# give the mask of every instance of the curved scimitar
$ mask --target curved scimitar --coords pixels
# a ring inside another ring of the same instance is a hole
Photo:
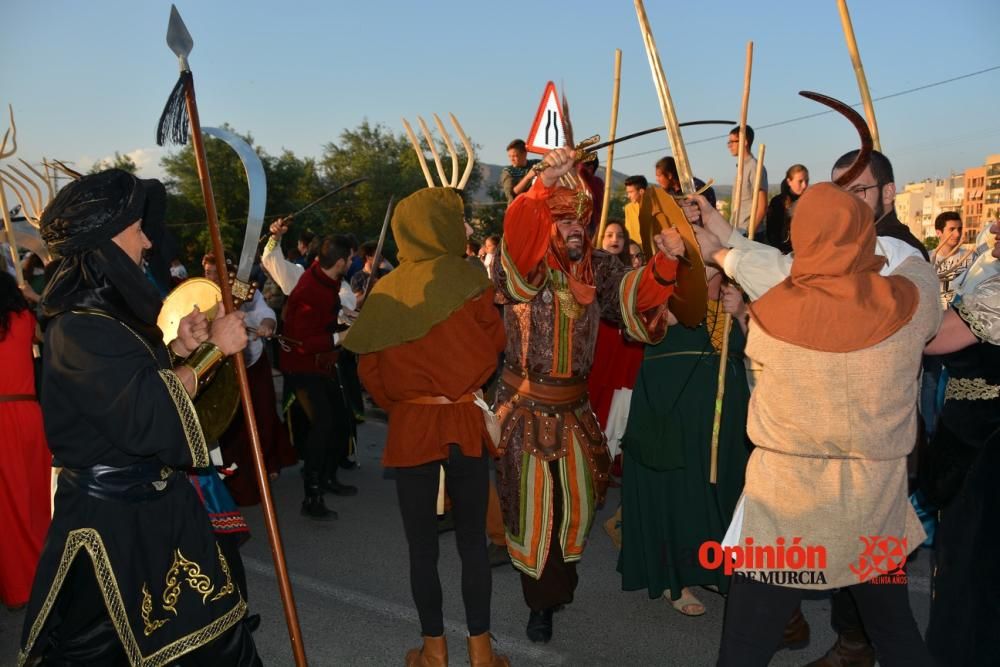
[[[449,112],[450,119],[466,151],[467,157],[467,163],[462,176],[457,186],[458,189],[464,190],[472,174],[475,160],[474,149],[471,142],[462,128],[459,122],[454,114]]]
[[[434,183],[423,152],[412,128],[406,119],[402,118],[403,125],[416,154],[428,187],[434,187]]]
[[[422,117],[418,116],[417,119],[427,143],[436,167],[437,172],[442,186],[445,186],[448,182],[447,178],[445,174],[441,160],[428,127]]]
[[[242,249],[235,277],[244,284],[250,284],[250,275],[257,253],[257,248],[265,212],[267,191],[265,172],[260,158],[250,145],[235,133],[224,129],[212,127],[201,127],[202,133],[224,141],[237,153],[245,169],[249,189],[247,222]]]
[[[865,119],[849,105],[834,98],[818,93],[810,91],[799,91],[800,95],[829,107],[846,117],[854,126],[859,134],[861,146],[858,154],[854,161],[838,178],[834,179],[834,183],[842,187],[850,183],[862,173],[870,163],[873,146],[873,140],[871,131]]]
[[[459,167],[458,155],[453,142],[449,134],[446,130],[438,115],[434,112],[433,117],[438,128],[443,137],[451,159],[451,178],[448,182],[451,188],[457,187],[459,177],[458,173]],[[444,185],[444,180],[441,185]]]

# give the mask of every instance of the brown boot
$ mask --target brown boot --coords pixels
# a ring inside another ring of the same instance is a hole
[[[423,647],[411,649],[405,656],[405,667],[447,667],[448,663],[448,658],[446,641],[444,636],[437,637],[423,636]]]
[[[875,667],[875,651],[862,632],[852,632],[848,634],[839,635],[837,640],[833,646],[822,658],[810,663],[805,667]]]
[[[783,637],[783,648],[787,648],[792,650],[796,650],[804,648],[808,645],[810,637],[810,627],[803,615],[799,606],[785,627]]]
[[[468,639],[468,648],[470,663],[471,667],[510,667],[510,661],[506,656],[495,654],[492,648],[491,637],[489,631],[476,636],[470,636]]]

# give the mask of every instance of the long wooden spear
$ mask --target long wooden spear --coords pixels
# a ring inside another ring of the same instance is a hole
[[[748,238],[753,240],[755,235],[757,215],[759,208],[759,195],[761,190],[763,167],[766,149],[766,145],[761,143],[758,150],[757,163],[752,192],[750,216],[748,226]]]
[[[861,59],[846,0],[838,0],[838,8],[848,50],[850,55],[870,132],[874,149],[881,152],[879,136],[873,104],[867,80]]]
[[[615,49],[613,90],[609,133],[608,137],[607,156],[605,163],[605,184],[597,240],[598,245],[601,244],[609,212],[611,192],[613,188],[613,163],[618,116],[621,73],[621,61],[622,53],[620,49]]]
[[[192,74],[187,57],[193,47],[193,41],[176,8],[172,4],[167,36],[167,44],[179,59],[181,75],[168,103],[158,131],[158,143],[162,144],[168,135],[178,143],[185,143],[188,122],[212,242],[213,252],[218,267],[226,266],[225,254],[219,227],[211,179],[202,134]],[[245,422],[250,439],[261,503],[295,662],[298,667],[305,667],[307,662],[292,590],[287,571],[281,537],[269,485],[251,398],[245,362],[243,354],[235,354],[234,358]],[[225,313],[231,313],[236,308],[229,282],[222,278],[220,285]]]
[[[742,95],[738,141],[737,178],[733,188],[730,223],[735,227],[739,225],[742,213],[742,203],[744,152],[752,67],[753,43],[747,42],[743,92]],[[709,480],[711,484],[717,484],[718,455],[720,431],[728,362],[729,341],[732,316],[727,312],[724,316],[719,368],[710,447],[710,471]]]

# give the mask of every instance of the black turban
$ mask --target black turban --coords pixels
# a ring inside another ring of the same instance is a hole
[[[44,327],[51,319],[68,310],[100,310],[127,324],[153,343],[159,344],[163,337],[155,324],[162,298],[143,271],[112,239],[130,225],[141,219],[144,232],[154,245],[163,239],[166,198],[164,186],[157,180],[141,180],[125,171],[113,169],[83,177],[65,186],[45,209],[41,218],[41,235],[57,264],[43,294],[40,321]]]
[[[159,235],[159,229],[154,232],[153,227],[161,228],[165,209],[165,189],[157,180],[141,180],[123,170],[111,169],[95,174],[85,176],[65,186],[43,212],[40,223],[42,238],[53,256],[69,256],[93,249],[102,241],[110,239],[138,220],[143,219],[143,229],[151,239]]]

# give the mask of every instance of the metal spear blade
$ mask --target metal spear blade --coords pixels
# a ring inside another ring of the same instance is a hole
[[[166,38],[167,45],[180,60],[182,65],[182,70],[187,70],[187,57],[193,48],[193,40],[182,19],[175,5],[172,4],[167,33]]]

